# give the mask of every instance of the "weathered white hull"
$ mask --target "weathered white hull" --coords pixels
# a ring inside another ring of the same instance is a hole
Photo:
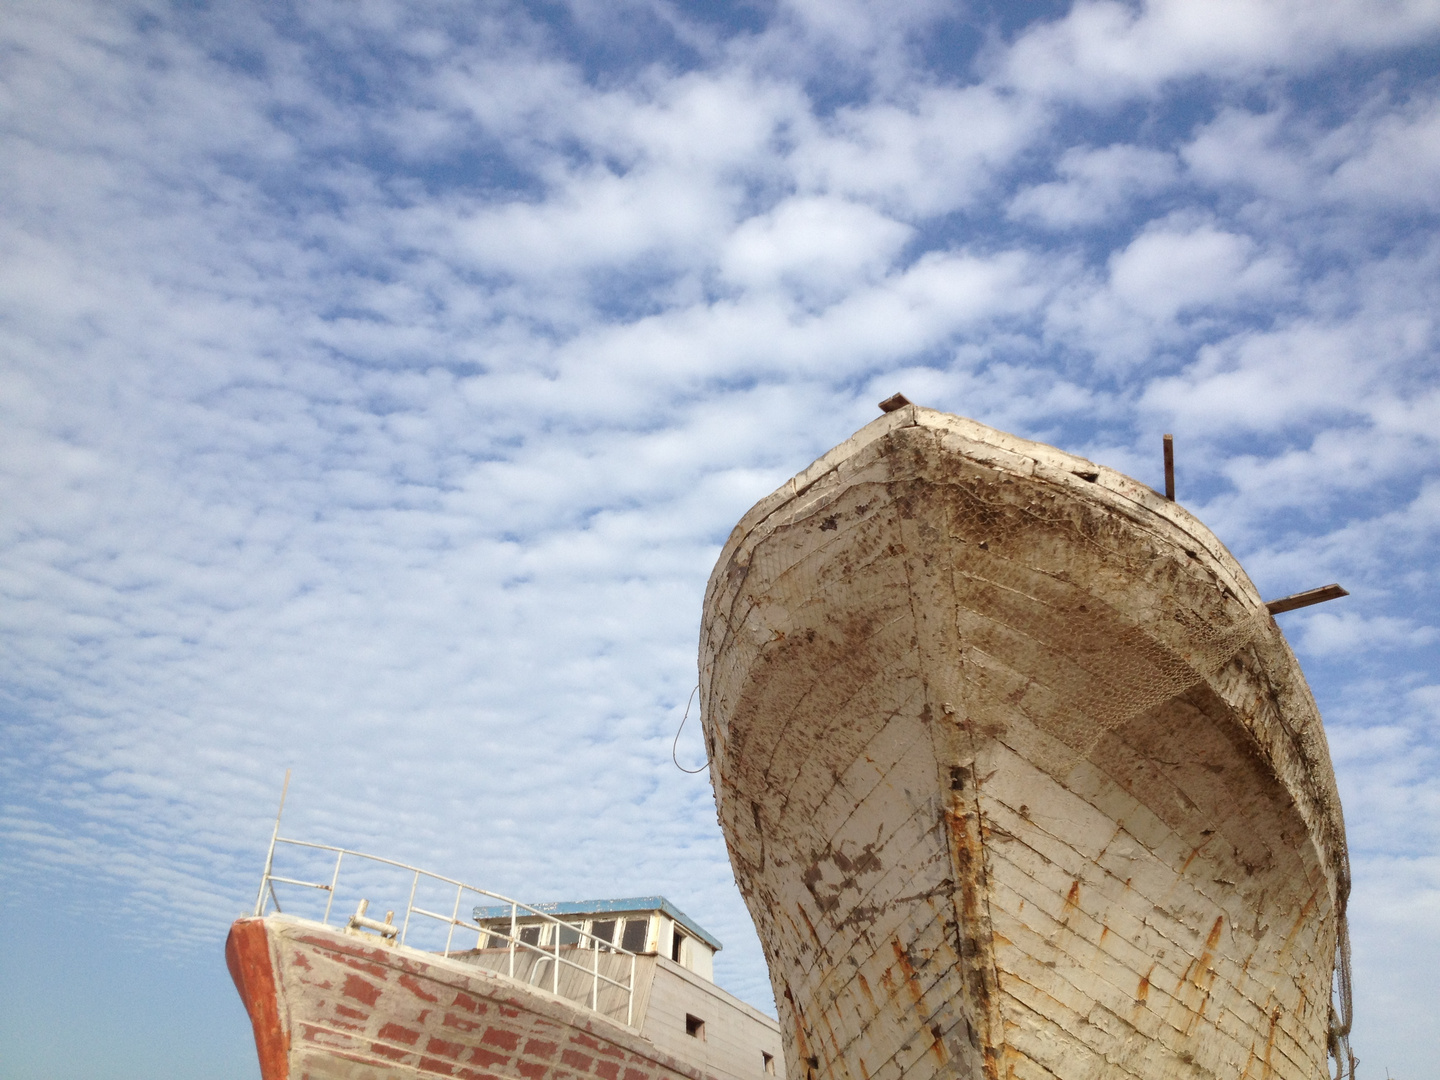
[[[790,1075],[879,1080],[892,1077],[1303,1078],[1325,1077],[1333,956],[1348,883],[1340,809],[1319,716],[1294,658],[1243,570],[1191,515],[1131,480],[1082,460],[951,416],[909,406],[876,421],[751,510],[732,535],[709,582],[701,643],[701,691],[713,784],[732,861],[770,963]]]

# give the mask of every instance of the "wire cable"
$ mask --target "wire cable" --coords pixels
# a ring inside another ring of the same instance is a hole
[[[672,744],[672,760],[678,769],[688,774],[697,774],[704,771],[708,766],[708,752],[705,764],[696,769],[687,769],[678,762],[678,740],[683,729],[696,693],[699,689],[698,685],[693,689],[687,704],[685,712]]]

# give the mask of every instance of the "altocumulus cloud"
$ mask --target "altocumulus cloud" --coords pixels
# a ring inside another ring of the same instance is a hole
[[[1182,499],[1218,530],[1270,596],[1339,579],[1354,593],[1340,608],[1286,616],[1329,723],[1354,849],[1358,1053],[1398,1077],[1431,1076],[1439,1050],[1425,1004],[1440,996],[1440,815],[1435,546],[1440,524],[1440,384],[1433,299],[1440,284],[1440,13],[1432,3],[1165,2],[1013,5],[858,2],[690,3],[97,3],[12,0],[0,25],[0,409],[0,682],[6,911],[61,911],[138,967],[218,970],[222,931],[253,891],[281,774],[296,770],[286,831],[381,852],[534,899],[664,892],[724,940],[719,980],[768,1009],[769,985],[715,825],[709,786],[669,765],[670,743],[692,684],[702,584],[729,528],[752,501],[866,420],[891,391],[1067,447],[1157,483],[1159,433],[1176,432]],[[84,1045],[11,1024],[14,1074],[76,1072]],[[115,1076],[164,1074],[163,1058],[106,1063]],[[197,1041],[244,1021],[220,1012],[199,1021]],[[704,758],[694,725],[679,742],[683,761]],[[239,1058],[213,1074],[254,1075]]]

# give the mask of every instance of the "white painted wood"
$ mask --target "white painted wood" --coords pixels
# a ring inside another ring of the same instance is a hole
[[[732,862],[768,956],[791,1078],[1059,1077],[1065,1080],[1303,1078],[1324,1076],[1336,929],[1350,887],[1341,813],[1321,721],[1292,653],[1242,569],[1209,531],[1182,508],[1114,471],[960,418],[908,406],[876,421],[752,508],[733,532],[709,581],[701,645],[701,697],[713,782]]]

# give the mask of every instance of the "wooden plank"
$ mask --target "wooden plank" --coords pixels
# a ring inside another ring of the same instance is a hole
[[[1328,585],[1305,591],[1267,602],[1265,606],[1268,612],[1273,615],[1310,606],[1349,595],[1348,591],[1335,582]]]

